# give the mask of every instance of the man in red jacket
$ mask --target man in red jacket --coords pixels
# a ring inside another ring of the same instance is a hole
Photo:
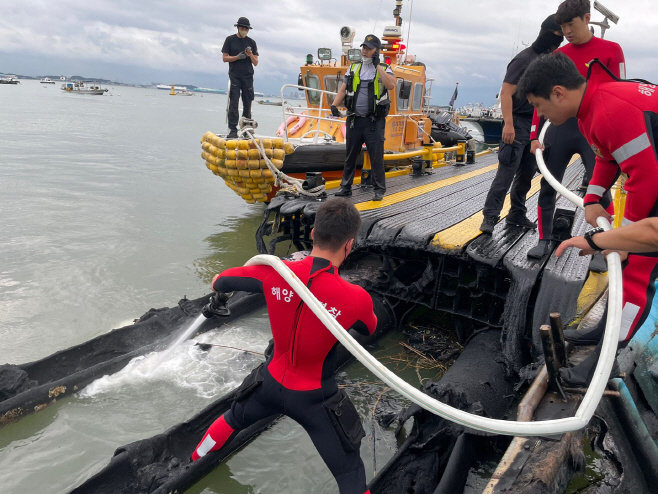
[[[265,293],[275,348],[265,364],[254,371],[243,383],[230,410],[211,425],[192,455],[194,461],[214,450],[218,450],[239,432],[260,420],[276,414],[285,414],[297,422],[305,429],[338,483],[340,494],[363,494],[368,492],[364,467],[360,454],[360,443],[365,434],[355,408],[344,391],[339,390],[334,379],[335,353],[339,342],[275,270],[268,266],[250,266],[229,269],[214,277],[212,284],[213,292],[245,291]],[[347,331],[352,328],[367,336],[375,331],[377,322],[371,297],[363,288],[349,283],[339,276],[338,268],[350,252],[361,223],[359,212],[346,200],[336,198],[323,203],[317,211],[312,237],[315,243],[311,254],[303,260],[285,263]]]
[[[557,52],[563,53],[573,61],[582,76],[586,76],[589,62],[596,57],[607,66],[617,77],[625,78],[625,59],[621,47],[616,43],[595,37],[589,29],[590,13],[590,0],[567,0],[559,5],[555,18],[568,42],[565,46],[558,48]],[[545,158],[547,167],[558,181],[561,181],[572,156],[576,153],[580,155],[586,170],[582,187],[586,187],[594,168],[595,156],[585,139],[579,131],[576,119],[572,117],[558,127],[554,125],[548,129],[545,140],[546,146]],[[538,227],[539,241],[537,245],[528,251],[528,257],[540,259],[550,252],[550,246],[556,197],[556,191],[542,178],[540,193],[538,199]],[[537,139],[539,132],[539,117],[535,111],[530,139],[532,140],[531,150],[533,154],[540,145]],[[597,255],[596,270],[603,271],[607,269],[602,258]],[[607,208],[610,203],[610,194],[604,194],[603,205]]]
[[[624,185],[627,193],[623,224],[630,224],[648,217],[658,217],[658,163],[656,143],[658,136],[658,102],[657,87],[651,84],[620,80],[601,63],[595,60],[590,63],[590,75],[587,81],[580,74],[573,62],[562,54],[541,57],[529,67],[519,84],[519,89],[538,110],[538,114],[558,125],[576,116],[580,129],[596,155],[596,165],[584,199],[586,221],[595,227],[598,215],[613,219],[601,204],[602,195],[613,185],[620,173],[629,175]],[[625,341],[629,341],[649,315],[655,290],[654,280],[658,277],[658,255],[630,253],[623,271],[623,303],[621,337]],[[573,368],[560,370],[571,384],[588,384],[598,357],[595,352],[592,358]],[[590,232],[589,236],[593,250],[599,250]]]

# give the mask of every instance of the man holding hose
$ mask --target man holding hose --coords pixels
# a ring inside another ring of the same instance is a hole
[[[537,109],[538,114],[558,125],[573,117],[577,117],[579,127],[596,155],[596,163],[584,200],[586,221],[595,227],[597,216],[613,219],[601,204],[604,195],[616,181],[621,172],[628,176],[624,186],[627,192],[623,226],[648,218],[658,217],[658,153],[656,146],[658,135],[658,102],[657,87],[650,83],[621,80],[598,60],[590,61],[587,81],[580,73],[572,61],[563,54],[542,56],[530,65],[519,84],[519,89]],[[639,254],[631,252],[628,256],[623,272],[623,301],[621,335],[624,346],[648,317],[655,292],[655,281],[658,276],[658,254]],[[599,353],[595,352],[582,363],[572,368],[560,369],[561,377],[570,384],[580,386],[590,384]],[[585,334],[589,341],[577,337],[577,343],[600,343],[604,328],[602,325],[595,329],[596,334]],[[596,244],[597,229],[586,234],[585,238],[592,250],[601,251],[607,247]]]
[[[237,433],[262,419],[279,414],[287,415],[301,425],[308,433],[318,451],[337,481],[340,494],[368,494],[364,466],[360,456],[360,443],[365,434],[356,410],[346,393],[339,389],[334,379],[335,357],[338,341],[276,271],[271,266],[246,266],[229,269],[214,277],[212,284],[213,292],[243,291],[264,293],[267,303],[274,343],[273,352],[265,363],[253,371],[241,385],[230,410],[212,424],[191,456],[194,461],[227,444]],[[311,254],[302,261],[283,261],[318,299],[344,329],[352,329],[364,335],[372,334],[378,326],[371,297],[363,288],[349,283],[339,276],[338,269],[350,252],[362,220],[355,207],[344,199],[335,198],[323,203],[318,209],[312,234],[314,245]]]

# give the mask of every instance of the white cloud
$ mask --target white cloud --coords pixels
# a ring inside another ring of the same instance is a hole
[[[393,0],[335,0],[331,3],[296,0],[265,1],[255,0],[243,6],[234,1],[168,0],[108,0],[53,2],[38,0],[23,0],[5,5],[0,23],[0,53],[3,61],[43,57],[84,61],[87,68],[92,63],[124,66],[125,72],[150,70],[194,73],[225,77],[228,68],[221,61],[221,48],[224,38],[235,31],[233,25],[239,16],[248,16],[254,28],[251,34],[258,44],[261,60],[255,77],[278,84],[286,80],[293,83],[307,53],[315,54],[318,47],[331,47],[337,54],[340,50],[338,31],[342,25],[353,25],[357,30],[356,45],[368,33],[380,34],[384,26],[392,24]],[[534,40],[543,19],[560,4],[559,0],[537,3],[524,0],[472,0],[459,9],[454,3],[441,0],[416,0],[411,13],[412,0],[405,0],[403,6],[403,30],[410,52],[427,65],[429,75],[436,80],[435,85],[452,85],[457,79],[462,86],[497,85],[503,77],[506,65],[515,52]],[[619,24],[608,31],[606,37],[620,43],[625,51],[629,75],[658,81],[658,67],[654,50],[658,36],[654,27],[658,16],[655,4],[647,0],[606,0],[606,6],[621,17]],[[113,74],[96,74],[110,78]]]

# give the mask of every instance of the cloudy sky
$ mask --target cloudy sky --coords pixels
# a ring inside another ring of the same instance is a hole
[[[290,0],[241,2],[233,0],[67,0],[63,2],[48,0],[3,0],[0,21],[0,72],[30,75],[81,75],[131,83],[172,82],[224,89],[227,83],[227,66],[221,62],[221,47],[226,36],[235,32],[234,24],[239,16],[248,16],[254,28],[250,35],[258,42],[260,58],[255,80],[256,90],[277,94],[283,83],[295,83],[306,53],[316,53],[318,47],[328,47],[340,53],[339,28],[345,24],[356,28],[356,47],[367,33],[381,34],[384,25],[391,25],[394,0]],[[536,38],[541,21],[560,4],[560,0],[535,1],[523,0],[403,0],[403,30],[410,52],[427,64],[429,76],[434,78],[436,103],[449,99],[455,82],[460,81],[460,103],[493,100],[511,56]],[[626,55],[628,76],[658,81],[658,28],[658,4],[649,0],[604,0],[603,4],[620,17],[620,22],[606,33],[606,38],[620,43]],[[592,20],[601,20],[602,16],[594,11]]]

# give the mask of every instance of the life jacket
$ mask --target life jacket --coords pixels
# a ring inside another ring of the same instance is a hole
[[[376,71],[375,78],[368,88],[368,106],[371,110],[367,116],[373,115],[376,118],[383,118],[388,115],[390,107],[390,101],[387,89],[382,82],[378,71]],[[350,74],[348,77],[345,101],[346,107],[350,112],[355,113],[356,109],[357,98],[360,93],[360,87],[361,83],[360,74],[362,63],[353,63],[350,68]],[[385,70],[389,68],[389,64],[379,63]]]

